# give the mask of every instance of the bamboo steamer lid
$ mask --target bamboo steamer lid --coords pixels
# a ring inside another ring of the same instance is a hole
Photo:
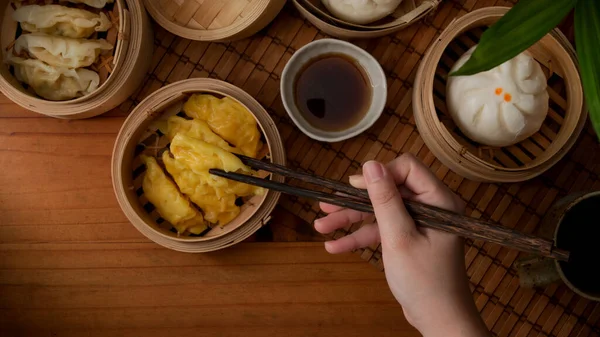
[[[270,214],[278,202],[280,193],[268,190],[265,195],[253,197],[242,206],[241,214],[223,228],[214,228],[202,237],[181,237],[169,230],[172,226],[164,221],[145,197],[141,188],[144,168],[138,156],[146,151],[166,147],[169,140],[155,130],[160,121],[181,111],[182,105],[191,94],[202,93],[230,97],[243,105],[253,114],[264,137],[269,153],[268,157],[273,163],[285,165],[285,156],[283,144],[274,122],[266,111],[257,101],[244,91],[228,83],[213,79],[199,78],[180,81],[164,87],[151,94],[134,109],[124,123],[116,140],[112,160],[112,181],[116,197],[123,211],[132,224],[146,237],[163,246],[178,251],[196,253],[213,251],[227,247],[244,240],[251,235],[270,220]],[[274,181],[283,182],[283,177],[271,176]]]
[[[397,14],[398,17],[391,22],[381,25],[376,25],[370,29],[359,28],[355,25],[347,24],[339,24],[344,21],[337,19],[332,19],[327,16],[323,16],[322,10],[314,10],[317,5],[317,0],[292,0],[294,5],[304,18],[305,18],[316,27],[328,35],[342,39],[367,39],[380,37],[394,33],[401,30],[418,21],[435,9],[442,0],[404,0],[401,6],[406,12],[402,15]]]
[[[152,55],[153,43],[153,33],[144,8],[140,0],[115,0],[117,20],[113,20],[113,24],[118,26],[116,33],[116,43],[112,59],[105,63],[107,68],[111,70],[107,79],[98,89],[88,95],[71,100],[61,101],[50,101],[39,97],[25,90],[22,84],[10,73],[9,68],[4,61],[4,53],[0,61],[0,89],[9,99],[27,109],[35,112],[53,117],[68,119],[76,119],[87,118],[99,115],[116,107],[126,100],[141,84],[151,61],[148,55]],[[2,18],[2,31],[0,37],[0,43],[4,51],[15,39],[18,23],[12,20],[11,15],[14,10],[8,1],[0,6],[0,18]]]
[[[550,98],[550,106],[547,117],[539,132],[521,142],[511,146],[499,148],[489,147],[473,142],[460,132],[447,111],[445,103],[446,81],[449,70],[460,56],[479,41],[484,28],[494,23],[508,11],[508,7],[489,7],[474,11],[452,22],[433,43],[424,56],[416,75],[413,97],[413,107],[416,124],[425,143],[441,162],[457,173],[471,180],[491,182],[517,182],[527,180],[542,174],[561,159],[572,147],[584,126],[587,115],[575,51],[564,35],[558,30],[554,30],[534,45],[528,51],[542,67],[548,81],[548,91]]]
[[[235,40],[251,36],[269,24],[277,15],[285,4],[286,0],[232,0],[228,1],[216,0],[144,0],[148,11],[157,23],[167,30],[176,35],[189,39],[201,41],[212,41]]]

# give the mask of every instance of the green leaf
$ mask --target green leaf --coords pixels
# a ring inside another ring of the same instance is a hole
[[[563,18],[569,13],[576,4],[577,0],[521,0],[498,21],[485,31],[476,49],[468,61],[458,70],[450,74],[453,76],[470,75],[489,70],[511,59],[527,49],[560,23]],[[590,0],[585,2],[595,2]]]
[[[600,48],[600,1],[596,0],[579,0],[575,12],[575,32],[576,48],[579,60],[580,72],[587,104],[590,114],[590,118],[597,135],[600,139]]]

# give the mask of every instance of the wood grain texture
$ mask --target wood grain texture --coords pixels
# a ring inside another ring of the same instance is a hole
[[[245,244],[217,253],[198,255],[173,252],[141,239],[120,243],[66,243],[2,244],[0,250],[0,333],[4,336],[40,336],[42,332],[55,336],[161,336],[165,335],[192,336],[221,336],[238,335],[247,328],[249,336],[270,335],[278,331],[291,336],[321,335],[354,336],[370,331],[385,336],[415,336],[419,335],[404,321],[401,310],[388,290],[383,276],[353,256],[328,256],[320,244],[289,244],[263,243]]]
[[[117,205],[110,182],[110,161],[113,142],[124,119],[121,112],[85,121],[56,120],[27,113],[0,96],[0,164],[4,169],[0,179],[0,336],[235,336],[245,330],[248,336],[280,335],[293,336],[361,336],[372,333],[383,336],[415,336],[419,335],[404,320],[401,309],[389,292],[383,275],[353,255],[333,256],[327,254],[320,243],[247,243],[212,254],[184,254],[165,249],[147,240],[128,222]],[[321,241],[308,224],[283,209],[277,209],[272,226],[262,228],[250,241]]]
[[[519,184],[489,184],[467,180],[441,164],[429,150],[416,129],[411,100],[416,66],[432,40],[457,16],[484,6],[512,4],[508,0],[443,0],[434,15],[391,36],[356,43],[380,60],[388,78],[388,101],[384,114],[370,130],[351,140],[326,145],[311,140],[294,127],[279,99],[279,81],[283,68],[296,49],[325,36],[302,18],[289,3],[272,24],[252,38],[229,43],[210,43],[181,39],[156,26],[151,66],[143,85],[119,108],[87,121],[62,121],[45,118],[17,107],[0,94],[0,255],[0,336],[238,336],[244,328],[248,336],[416,336],[391,298],[377,268],[382,266],[380,246],[357,251],[357,256],[330,256],[324,253],[321,243],[293,243],[297,241],[323,241],[308,223],[320,216],[318,205],[304,198],[282,197],[271,224],[258,231],[248,242],[214,254],[193,255],[171,252],[149,242],[129,224],[118,207],[110,183],[110,155],[115,137],[128,112],[150,93],[164,85],[187,78],[208,77],[229,81],[255,97],[275,120],[288,154],[288,166],[340,181],[359,171],[362,163],[372,158],[386,163],[402,152],[413,153],[467,203],[467,214],[532,234],[537,230],[541,218],[555,201],[571,192],[600,189],[600,152],[592,129],[588,124],[577,143],[564,159],[542,176]],[[467,240],[465,260],[475,302],[493,336],[600,336],[600,305],[581,298],[562,284],[535,290],[520,288],[513,264],[519,257],[518,252],[478,240]],[[360,228],[359,223],[335,235],[339,237]],[[211,286],[214,293],[204,293]]]

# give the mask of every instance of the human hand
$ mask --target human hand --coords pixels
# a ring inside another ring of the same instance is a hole
[[[332,254],[342,253],[369,246],[381,242],[386,279],[393,294],[402,306],[407,320],[425,336],[489,336],[488,332],[474,304],[465,272],[463,240],[458,237],[432,229],[417,227],[405,208],[402,197],[460,213],[464,212],[464,203],[425,166],[411,154],[404,154],[385,166],[372,160],[363,166],[363,175],[350,177],[350,183],[355,187],[367,189],[373,206],[377,223],[364,225],[354,233],[336,240],[325,243],[326,250]],[[329,215],[315,221],[315,229],[322,233],[330,233],[353,223],[367,219],[370,214],[321,203],[321,209]]]

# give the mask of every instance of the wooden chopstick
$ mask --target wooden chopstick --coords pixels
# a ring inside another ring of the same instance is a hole
[[[336,195],[328,193],[290,186],[286,184],[277,182],[267,179],[260,178],[243,174],[227,172],[217,169],[210,169],[208,173],[240,182],[265,188],[301,197],[309,198],[339,206],[357,210],[363,212],[373,213],[373,208],[369,201],[365,201],[358,199],[351,199],[340,195]]]
[[[285,177],[297,179],[306,182],[322,186],[346,194],[346,195],[364,199],[370,204],[369,197],[367,191],[353,187],[353,186],[341,183],[337,181],[318,176],[306,174],[292,170],[284,166],[272,163],[269,163],[239,154],[235,155],[245,164],[256,170],[263,170],[269,172],[278,174]]]
[[[417,225],[442,231],[477,240],[482,240],[495,243],[525,252],[532,253],[568,262],[569,252],[554,247],[554,242],[549,240],[499,225],[491,222],[462,215],[435,207],[404,199],[404,204]],[[348,194],[348,196],[338,195],[296,187],[262,178],[210,168],[209,172],[214,175],[288,194],[317,200],[339,206],[364,212],[373,213],[373,208],[369,199],[362,196],[364,191],[339,182],[297,172],[281,166],[264,162],[246,157],[242,159],[245,164],[255,169],[260,169],[287,177],[297,178],[307,182],[321,185],[340,192]],[[359,196],[355,190],[361,191]],[[327,186],[323,182],[327,180]]]

